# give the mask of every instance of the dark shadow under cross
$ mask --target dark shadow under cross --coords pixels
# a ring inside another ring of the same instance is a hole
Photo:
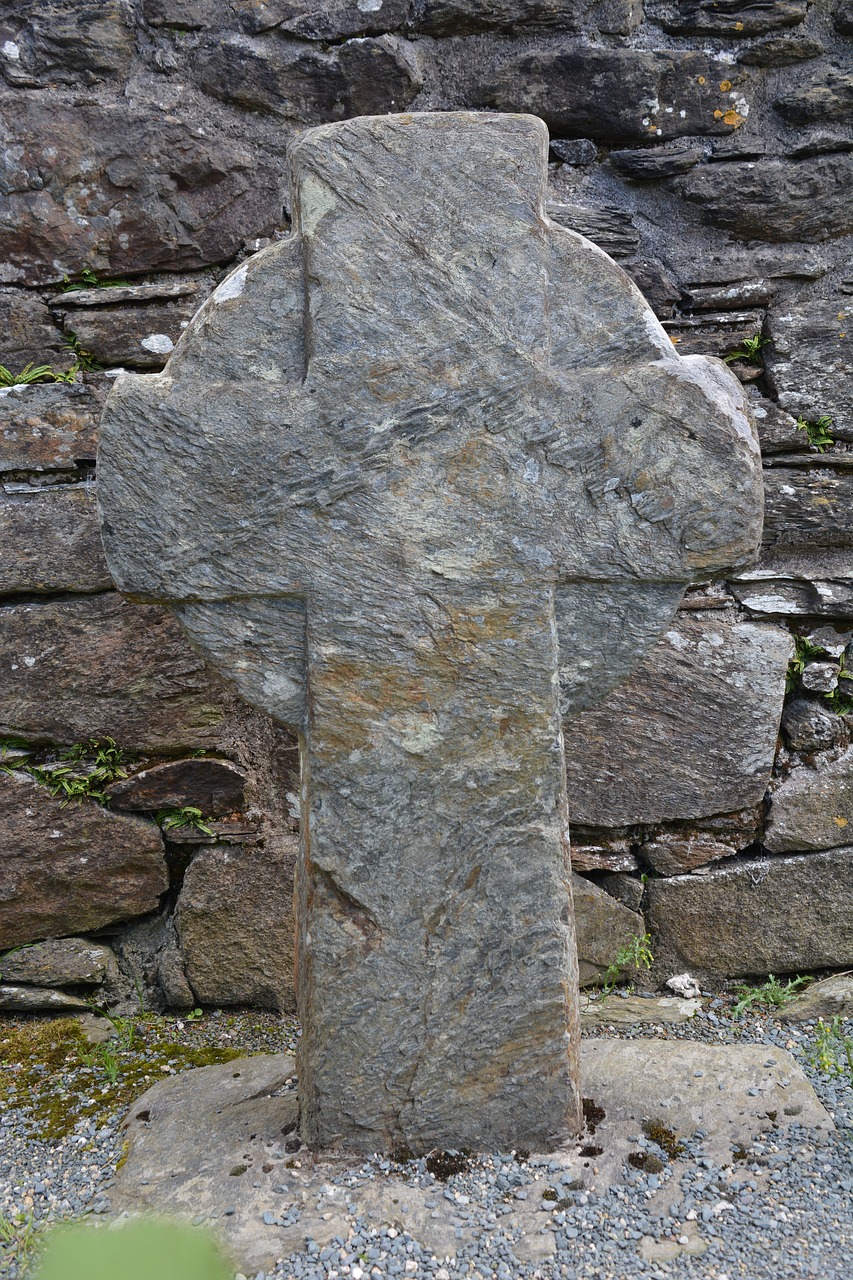
[[[298,891],[301,1127],[308,1142],[375,1149],[550,1147],[578,1128],[576,975],[561,718],[605,691],[649,645],[671,616],[685,584],[753,560],[760,534],[760,461],[739,384],[720,361],[679,357],[633,284],[599,249],[543,216],[547,133],[534,117],[446,113],[358,119],[313,130],[292,148],[295,233],[233,271],[199,312],[161,375],[119,378],[104,413],[99,479],[105,546],[118,587],[137,598],[172,604],[192,638],[253,702],[302,733],[302,850]]]

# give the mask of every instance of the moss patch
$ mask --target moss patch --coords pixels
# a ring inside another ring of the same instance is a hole
[[[226,1062],[245,1055],[243,1050],[213,1046],[190,1047],[159,1039],[159,1019],[150,1018],[134,1020],[132,1036],[121,1036],[105,1045],[91,1048],[75,1018],[44,1019],[36,1018],[20,1021],[0,1020],[0,1102],[5,1107],[18,1109],[29,1118],[32,1136],[41,1140],[58,1140],[74,1132],[82,1120],[101,1125],[125,1111],[131,1103],[157,1081],[187,1069]]]

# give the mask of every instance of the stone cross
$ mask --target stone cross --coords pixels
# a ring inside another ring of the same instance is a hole
[[[161,374],[118,378],[105,414],[98,477],[105,545],[117,586],[133,598],[171,604],[192,639],[252,702],[302,734],[302,832],[297,894],[300,1130],[308,1143],[388,1150],[549,1148],[579,1129],[576,972],[561,720],[612,685],[666,625],[687,583],[751,561],[760,535],[759,457],[739,384],[720,361],[679,357],[634,285],[599,249],[544,216],[547,132],[532,116],[452,113],[360,118],[311,130],[292,148],[294,232],[233,270],[199,311]]]

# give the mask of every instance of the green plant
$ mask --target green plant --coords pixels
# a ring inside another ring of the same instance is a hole
[[[829,430],[834,422],[829,415],[822,415],[815,420],[810,421],[801,416],[797,418],[796,425],[798,429],[806,432],[809,444],[822,453],[834,445],[835,441]]]
[[[146,1219],[129,1222],[119,1230],[101,1230],[78,1223],[60,1226],[51,1231],[45,1242],[38,1280],[152,1280],[229,1280],[235,1269],[227,1265],[212,1237],[195,1228],[164,1221]]]
[[[66,336],[64,341],[66,346],[72,351],[75,357],[74,374],[77,370],[90,371],[99,371],[102,367],[95,359],[91,351],[82,347],[79,339],[73,332],[69,332]]]
[[[753,336],[742,340],[737,348],[725,355],[723,359],[730,363],[740,360],[757,360],[763,347],[768,344],[769,340],[764,338],[758,333]]]
[[[62,292],[66,293],[97,288],[105,289],[119,287],[125,287],[129,285],[129,281],[122,279],[101,279],[91,268],[83,268],[77,280],[71,280],[67,273],[63,278],[63,285]]]
[[[37,1232],[33,1212],[19,1213],[11,1216],[0,1210],[0,1262],[4,1256],[9,1262],[13,1257],[19,1265],[25,1264],[34,1251]]]
[[[814,1047],[807,1055],[812,1066],[823,1074],[835,1076],[850,1075],[853,1082],[853,1035],[844,1033],[841,1015],[835,1015],[830,1023],[826,1023],[822,1018],[818,1018]]]
[[[759,986],[751,986],[747,984],[738,984],[735,988],[740,997],[733,1010],[733,1014],[738,1017],[754,1006],[766,1008],[781,1008],[788,1004],[800,988],[812,981],[811,976],[799,976],[784,983],[780,982],[774,975],[770,974],[765,982]]]
[[[5,365],[0,365],[0,386],[5,387],[43,383],[73,381],[66,372],[56,372],[48,365],[41,365],[35,366],[29,362],[23,370],[14,375]]]
[[[653,954],[650,948],[651,938],[649,934],[634,935],[618,952],[614,960],[605,971],[602,978],[602,995],[607,996],[614,990],[621,973],[624,969],[631,969],[636,973],[641,969],[650,970],[654,959]]]
[[[192,806],[186,806],[180,809],[162,810],[156,814],[155,820],[164,832],[177,829],[190,827],[212,836],[214,832],[206,823],[201,810]]]
[[[94,800],[104,805],[107,800],[105,787],[114,781],[127,777],[123,754],[111,737],[100,741],[91,738],[87,744],[75,744],[59,753],[58,762],[39,765],[24,763],[17,766],[48,788],[53,796],[62,795],[64,805],[73,800]]]
[[[110,1045],[103,1042],[90,1051],[80,1051],[79,1056],[80,1062],[91,1069],[102,1071],[108,1081],[113,1085],[119,1077],[120,1064],[115,1052]]]
[[[191,1011],[184,1015],[185,1020],[190,1022],[199,1021],[203,1018],[203,1010],[200,1008],[193,1008]]]

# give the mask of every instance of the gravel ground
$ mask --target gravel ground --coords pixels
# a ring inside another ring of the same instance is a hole
[[[404,1231],[377,1228],[354,1215],[348,1236],[320,1250],[315,1244],[249,1280],[421,1277],[450,1280],[456,1277],[624,1280],[628,1277],[711,1280],[803,1280],[849,1280],[853,1274],[853,1091],[850,1074],[837,1075],[815,1068],[819,1032],[813,1023],[794,1027],[753,1012],[739,1019],[732,1017],[733,999],[715,997],[689,1024],[619,1028],[618,1035],[769,1045],[792,1051],[836,1122],[837,1132],[819,1145],[797,1125],[756,1143],[731,1165],[717,1168],[703,1153],[701,1132],[686,1139],[686,1156],[671,1167],[665,1152],[646,1139],[639,1141],[663,1168],[655,1174],[626,1167],[623,1183],[601,1196],[560,1184],[560,1171],[546,1159],[523,1159],[513,1154],[476,1159],[445,1180],[435,1178],[422,1159],[402,1166],[377,1158],[354,1167],[338,1181],[350,1187],[403,1169],[412,1184],[435,1189],[435,1213],[483,1229],[481,1238],[449,1261],[432,1256]],[[31,1273],[33,1251],[44,1225],[70,1217],[108,1214],[110,1189],[122,1148],[118,1127],[126,1102],[153,1080],[237,1048],[241,1053],[292,1050],[298,1033],[294,1020],[261,1014],[216,1011],[197,1021],[148,1018],[136,1020],[132,1045],[104,1057],[98,1047],[88,1053],[63,1042],[51,1061],[30,1067],[21,1086],[8,1083],[17,1073],[4,1066],[5,1095],[0,1113],[0,1276],[21,1280]],[[558,1256],[543,1262],[519,1264],[500,1221],[518,1199],[537,1200],[543,1221],[556,1232]],[[18,1033],[32,1027],[33,1019],[0,1021],[0,1048]],[[44,1098],[71,1099],[58,1122]],[[841,1030],[853,1036],[853,1022]]]

